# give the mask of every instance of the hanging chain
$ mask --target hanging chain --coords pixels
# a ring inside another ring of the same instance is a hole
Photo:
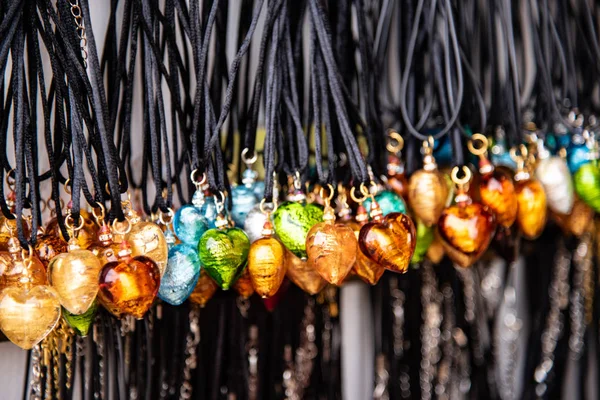
[[[84,68],[88,69],[87,68],[87,61],[88,57],[87,46],[87,40],[86,29],[83,22],[82,12],[81,8],[79,4],[79,0],[69,0],[71,8],[71,13],[74,19],[76,26],[76,31],[79,37],[80,41],[81,56],[82,56]]]

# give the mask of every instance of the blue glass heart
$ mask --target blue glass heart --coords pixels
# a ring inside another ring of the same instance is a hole
[[[208,222],[208,227],[212,229],[212,228],[216,228],[215,224],[217,215],[217,210],[214,196],[205,197],[205,201],[201,208],[201,212],[204,217]]]
[[[194,247],[184,244],[179,244],[169,250],[167,267],[161,280],[158,295],[163,301],[173,305],[180,305],[190,296],[194,289],[198,280],[200,272],[200,262],[198,254]]]
[[[185,205],[176,212],[173,219],[173,227],[176,234],[180,241],[193,247],[196,247],[203,233],[209,229],[209,223],[200,209],[193,205]]]
[[[252,189],[243,185],[232,188],[232,202],[231,217],[235,223],[236,226],[243,228],[246,217],[255,205],[260,202]]]
[[[406,206],[404,200],[400,196],[393,192],[388,190],[384,190],[374,196],[376,200],[379,205],[384,216],[391,213],[395,212],[406,213]],[[365,200],[363,204],[368,213],[370,212],[371,202],[372,202],[370,197]]]
[[[573,175],[582,166],[590,162],[590,152],[587,146],[583,145],[574,145],[569,148],[567,154],[567,161],[570,171]]]

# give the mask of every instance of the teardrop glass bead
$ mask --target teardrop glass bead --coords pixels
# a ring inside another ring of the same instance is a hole
[[[408,188],[408,197],[411,208],[416,216],[428,226],[435,225],[444,209],[448,196],[448,185],[443,174],[436,170],[428,171],[422,169],[415,172],[410,178]]]
[[[162,300],[172,305],[180,305],[188,298],[195,288],[200,272],[200,261],[196,249],[186,244],[180,244],[173,247],[169,252],[167,267],[164,274],[161,279],[158,295]]]
[[[264,298],[274,296],[277,292],[282,283],[285,276],[285,257],[286,249],[280,241],[273,237],[264,237],[259,239],[251,245],[248,257],[248,270],[254,289],[258,295]]]
[[[515,187],[517,195],[518,206],[517,221],[519,228],[524,237],[528,239],[535,239],[541,234],[546,224],[547,212],[547,207],[546,196],[543,188],[537,180],[533,179],[527,179],[515,182]]]

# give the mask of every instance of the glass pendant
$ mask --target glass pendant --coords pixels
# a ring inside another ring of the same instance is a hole
[[[105,308],[119,319],[127,314],[141,320],[152,305],[157,295],[161,279],[159,268],[153,260],[145,256],[132,256],[132,249],[128,241],[124,240],[120,245],[120,250],[118,254],[119,259],[104,266],[101,271],[99,281],[98,299]]]
[[[574,194],[573,181],[567,163],[563,158],[556,156],[551,156],[549,152],[544,146],[542,141],[538,139],[538,161],[535,172],[535,176],[544,189],[546,195],[548,207],[555,212],[563,214],[569,214],[572,209],[574,201]]]
[[[95,319],[98,308],[98,303],[96,299],[92,305],[85,313],[78,315],[72,314],[67,310],[63,308],[62,313],[63,317],[70,327],[74,330],[76,334],[83,337],[87,336],[92,325]]]
[[[527,156],[527,149],[522,145],[520,148],[521,155],[517,155],[515,149],[511,150],[511,154],[517,163],[517,171],[514,178],[518,204],[517,223],[523,236],[528,239],[535,239],[541,234],[545,226],[547,217],[547,206],[546,195],[542,186],[536,179],[531,178],[529,173],[525,167],[525,159]]]
[[[27,285],[48,285],[46,270],[42,262],[33,254],[25,257],[18,239],[13,236],[8,240],[8,252],[3,254],[3,257],[0,257],[0,271],[2,271],[0,278],[0,290],[7,287],[13,287]]]
[[[591,207],[597,212],[600,212],[600,169],[598,166],[598,160],[594,160],[581,166],[575,174],[574,177],[575,189],[579,198]]]
[[[335,212],[330,203],[334,193],[334,188],[329,184],[330,196],[324,199],[325,203],[325,208],[323,214],[323,221],[316,224],[310,229],[306,237],[306,250],[309,266],[315,269],[325,280],[335,285],[340,285],[346,277],[354,265],[358,248],[358,243],[353,230],[345,224],[335,223]]]
[[[98,276],[102,267],[100,261],[91,251],[82,249],[78,245],[77,234],[83,224],[81,221],[79,226],[74,228],[70,220],[70,216],[67,216],[66,222],[71,233],[71,239],[69,243],[69,251],[56,256],[48,263],[48,281],[58,293],[62,306],[70,312],[77,315],[85,313],[91,306],[95,299],[98,292]]]
[[[223,201],[217,204],[218,213],[216,224],[217,228],[210,229],[204,233],[200,240],[198,247],[198,251],[201,263],[207,272],[217,283],[224,290],[228,290],[244,270],[246,266],[250,243],[249,239],[242,229],[238,228],[228,228],[228,222],[223,213]]]
[[[554,213],[551,214],[554,220],[563,230],[567,234],[579,237],[585,233],[589,222],[593,220],[594,216],[594,210],[576,196],[575,198],[573,207],[569,215]]]
[[[410,206],[417,218],[423,222],[426,226],[431,226],[437,223],[440,216],[444,209],[448,195],[448,188],[443,174],[439,172],[434,158],[432,154],[433,148],[433,138],[430,137],[430,140],[423,142],[423,169],[417,171],[411,175],[408,186],[408,198]]]
[[[273,221],[272,214],[267,215],[261,211],[261,205],[257,204],[250,211],[246,217],[244,225],[244,231],[247,235],[251,243],[253,243],[262,237],[262,233],[263,227],[268,217],[272,223]],[[272,207],[273,203],[270,204]]]
[[[306,238],[309,231],[314,225],[322,221],[323,215],[323,211],[321,207],[315,204],[303,204],[293,201],[286,201],[279,205],[274,213],[274,224],[277,235],[286,248],[298,257],[302,259],[306,259]]]
[[[386,269],[370,259],[363,252],[358,245],[356,253],[356,259],[351,272],[357,276],[363,281],[368,284],[373,285],[377,284]],[[346,224],[351,227],[358,242],[360,230],[364,224],[368,222],[368,213],[362,204],[360,204],[361,199],[356,199],[359,203],[354,221],[350,221]]]
[[[468,194],[468,186],[472,175],[470,170],[466,167],[462,167],[463,177],[458,179],[459,167],[454,167],[452,174],[452,179],[457,186],[456,204],[445,209],[438,222],[437,231],[447,255],[451,258],[454,263],[464,268],[469,267],[479,259],[488,248],[495,232],[496,226],[493,214],[482,204],[473,201]]]
[[[218,286],[214,280],[208,275],[204,269],[201,269],[198,281],[191,295],[189,296],[189,300],[193,303],[198,305],[203,308],[212,297],[217,290]]]
[[[130,210],[130,216],[128,220],[131,225],[131,229],[124,237],[126,241],[131,245],[132,257],[143,256],[147,257],[156,263],[162,276],[164,272],[168,261],[168,246],[163,232],[159,225],[153,222],[145,221],[141,221],[139,215],[134,210]],[[116,229],[116,224],[112,226]]]
[[[383,216],[395,212],[406,213],[406,206],[404,200],[397,193],[387,190],[383,190],[376,194],[375,194],[374,198],[377,202],[382,212]],[[371,198],[367,197],[363,204],[367,212],[370,212],[371,206]]]
[[[479,192],[479,196],[483,205],[487,206],[495,215],[497,223],[502,226],[508,228],[514,224],[517,216],[517,198],[514,185],[511,177],[500,169],[496,169],[486,157],[488,142],[487,138],[483,135],[479,134],[474,134],[468,144],[469,149],[471,153],[479,157],[479,170],[481,177],[478,186]]]
[[[200,262],[196,248],[183,243],[177,245],[170,249],[167,267],[164,274],[161,279],[158,295],[162,300],[172,305],[180,305],[188,298],[195,288],[200,272]]]
[[[245,148],[242,152],[241,159],[247,167],[242,174],[242,185],[239,185],[232,188],[231,197],[232,195],[232,202],[231,217],[237,227],[244,227],[245,221],[248,214],[259,202],[260,197],[256,195],[254,187],[258,173],[251,168],[258,158],[255,152],[251,158],[247,158],[248,148]]]
[[[215,196],[209,193],[209,195],[205,196],[204,203],[201,208],[201,212],[204,217],[208,223],[208,228],[211,229],[216,228],[216,223],[218,214],[215,200]]]
[[[420,263],[424,260],[431,245],[435,237],[434,228],[428,227],[423,223],[417,220],[416,232],[417,236],[415,250],[414,254],[411,261],[412,264]]]
[[[81,209],[80,212],[80,222],[82,222],[81,227],[78,231],[77,236],[77,245],[82,249],[86,249],[96,241],[96,234],[98,227],[88,211]],[[46,232],[49,234],[55,234],[60,236],[64,240],[57,218],[53,218],[46,227]],[[65,219],[70,215],[70,201],[69,203]]]
[[[307,261],[301,259],[288,250],[286,248],[286,254],[285,258],[286,262],[286,276],[297,286],[305,292],[311,295],[317,294],[327,286],[327,281],[320,276],[315,270],[308,265]]]
[[[282,283],[285,276],[285,248],[281,242],[273,236],[273,226],[270,220],[269,212],[265,212],[266,216],[266,221],[263,226],[262,237],[255,242],[251,244],[248,256],[248,265],[247,269],[256,293],[263,298],[274,296],[277,292]]]
[[[173,227],[178,239],[183,243],[196,248],[201,237],[209,228],[209,223],[201,209],[205,203],[204,194],[198,186],[192,198],[192,205],[185,205],[178,209],[173,218]]]
[[[369,259],[391,271],[403,273],[407,271],[411,259],[414,253],[416,242],[416,233],[414,225],[411,219],[403,213],[391,213],[383,218],[380,208],[376,201],[372,199],[371,211],[370,215],[372,221],[362,226],[360,232],[358,241],[361,250]]]
[[[252,283],[252,280],[248,271],[248,268],[246,268],[235,282],[233,285],[233,288],[238,295],[244,299],[250,298],[254,293],[254,287]]]
[[[574,144],[568,147],[567,154],[567,163],[570,171],[573,175],[578,171],[581,166],[588,164],[591,160],[590,153],[590,149],[584,144]]]
[[[46,284],[38,285],[31,281],[31,272],[30,268],[32,252],[24,258],[24,266],[22,270],[22,276],[18,279],[19,285],[6,287],[0,293],[0,329],[10,341],[22,348],[27,350],[39,343],[53,330],[60,320],[61,312],[60,302],[56,291]]]
[[[68,252],[68,244],[62,237],[55,233],[44,233],[41,231],[38,235],[36,243],[34,247],[36,253],[38,257],[46,269],[48,264],[52,258],[59,254]]]

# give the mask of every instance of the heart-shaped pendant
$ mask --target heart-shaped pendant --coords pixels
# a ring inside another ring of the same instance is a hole
[[[539,161],[536,168],[536,177],[543,187],[547,198],[547,203],[552,211],[563,214],[570,214],[574,201],[574,196],[573,181],[567,164],[565,160],[556,156],[551,156],[540,160]]]
[[[275,230],[280,240],[286,247],[289,250],[299,258],[306,258],[306,237],[310,229],[316,224],[322,221],[323,215],[323,211],[320,206],[313,204],[302,205],[301,203],[286,201],[280,205],[274,213],[274,222]]]
[[[342,224],[336,224],[326,221],[314,225],[308,233],[306,240],[306,249],[308,260],[308,264],[318,272],[325,280],[335,285],[340,285],[346,277],[352,268],[356,260],[358,245],[356,237],[352,229],[346,225]]]
[[[266,235],[259,239],[250,246],[248,258],[248,270],[254,289],[258,295],[264,298],[270,297],[275,295],[282,283],[285,276],[285,256],[286,250],[282,243],[274,237]]]
[[[238,228],[225,228],[219,229],[216,228],[206,231],[200,240],[198,247],[198,251],[201,264],[207,272],[223,290],[229,289],[243,271],[246,266],[250,243],[248,238],[242,229]]]
[[[465,268],[470,266],[479,259],[487,249],[493,237],[495,230],[494,215],[485,208],[482,204],[476,203],[467,204],[461,203],[447,208],[442,214],[438,223],[437,231],[441,239],[447,254],[458,265]]]
[[[125,237],[126,241],[130,243],[132,253],[132,257],[141,256],[147,257],[154,261],[158,267],[161,275],[164,273],[168,260],[168,246],[162,230],[156,223],[144,221],[133,224],[130,231]]]
[[[238,295],[244,299],[250,298],[254,293],[254,287],[252,283],[252,280],[248,271],[246,267],[242,273],[232,286],[235,291]]]
[[[500,225],[508,228],[513,225],[516,219],[518,206],[515,188],[511,177],[506,173],[497,168],[487,173],[482,173],[479,185],[479,193],[481,198],[481,202],[493,212],[496,218],[496,222]]]
[[[208,225],[209,225],[200,208],[194,205],[185,205],[176,212],[173,219],[173,227],[176,235],[181,242],[193,247],[196,247],[202,235],[209,229]]]
[[[459,168],[454,166],[451,178],[457,186],[456,204],[445,209],[439,219],[436,231],[441,240],[447,255],[458,265],[464,268],[469,267],[480,258],[489,246],[495,232],[496,226],[494,216],[483,204],[473,202],[468,193],[468,188],[472,175],[468,167],[462,167],[463,178],[458,178]]]
[[[197,304],[203,308],[206,304],[212,297],[217,290],[218,286],[214,280],[208,275],[204,269],[201,269],[199,277],[196,286],[193,291],[189,298],[191,302]]]
[[[373,221],[366,224],[361,228],[358,241],[360,248],[367,257],[387,269],[396,272],[406,273],[415,249],[416,243],[416,233],[414,225],[410,218],[404,214],[400,213],[390,213],[380,221]]]
[[[80,315],[76,315],[71,313],[67,310],[63,308],[62,313],[65,320],[68,324],[75,332],[78,335],[83,337],[88,336],[89,330],[93,323],[98,309],[98,302],[95,300],[91,307],[84,313]]]
[[[168,264],[164,274],[161,279],[158,295],[162,300],[172,305],[180,305],[188,298],[195,288],[200,272],[200,261],[196,249],[186,244],[180,244],[173,247],[169,252]]]
[[[66,309],[70,312],[77,315],[85,313],[91,306],[95,299],[98,292],[98,277],[102,266],[98,258],[90,250],[77,249],[76,247],[67,253],[63,253],[58,255],[51,260],[48,266],[48,281],[57,292],[62,305]]]
[[[308,265],[307,261],[300,259],[288,250],[286,250],[286,275],[293,283],[305,292],[311,295],[317,294],[327,286],[327,281],[322,278],[315,270]]]
[[[11,342],[24,349],[28,350],[40,342],[53,330],[60,320],[61,312],[60,302],[57,293],[50,287],[46,285],[36,285],[38,286],[15,287],[8,287],[0,292],[0,329]]]
[[[383,274],[385,270],[382,266],[369,259],[362,251],[358,245],[356,253],[356,260],[347,279],[353,274],[359,277],[363,281],[368,284],[373,285],[377,284],[377,283]],[[353,231],[358,243],[358,239],[362,223],[353,221],[348,221],[347,224]],[[361,206],[359,206],[359,211],[356,217],[358,222],[360,218],[361,210]],[[362,207],[362,213],[364,213],[365,221],[368,220],[368,216]]]
[[[600,169],[595,161],[583,165],[578,169],[574,176],[575,190],[580,198],[597,212],[600,212]]]

